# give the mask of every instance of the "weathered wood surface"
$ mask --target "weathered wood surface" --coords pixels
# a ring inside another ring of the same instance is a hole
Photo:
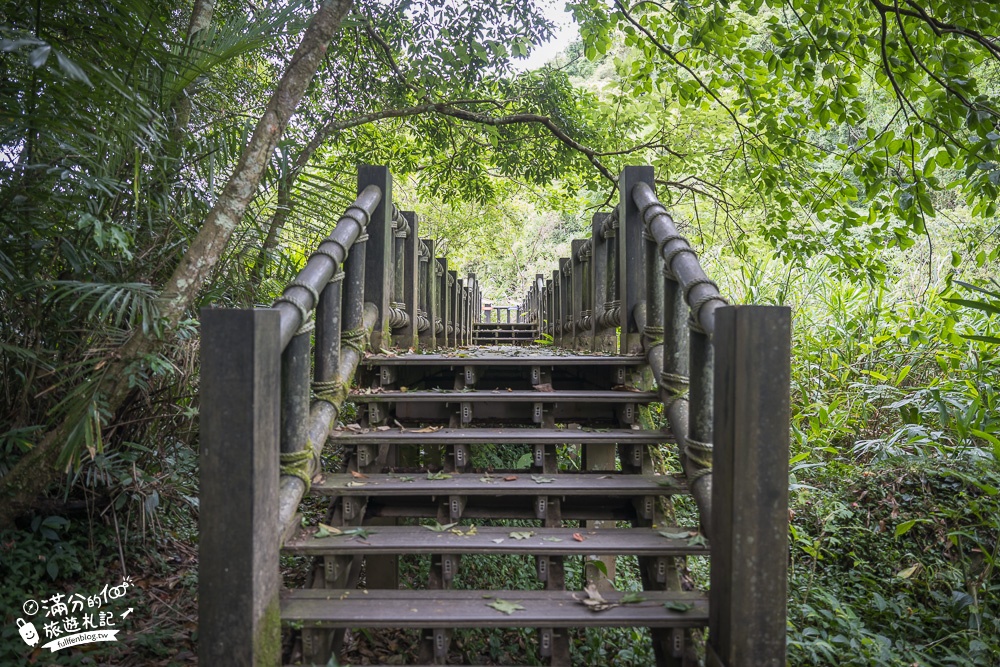
[[[375,554],[439,554],[443,553],[571,556],[594,555],[693,556],[708,555],[708,546],[699,542],[692,545],[689,538],[699,534],[695,528],[666,527],[655,530],[647,528],[614,528],[595,530],[576,528],[477,527],[474,534],[466,535],[471,526],[455,526],[462,536],[448,529],[438,533],[423,526],[375,526],[364,537],[342,536],[315,537],[316,528],[302,529],[284,545],[284,551],[302,555]],[[690,537],[680,539],[663,537],[658,530],[677,534],[688,533]],[[509,536],[512,532],[531,533],[530,537],[518,539]],[[575,534],[583,540],[574,539]]]
[[[358,403],[429,403],[452,402],[526,403],[651,403],[659,400],[657,392],[562,390],[549,392],[499,389],[464,391],[460,390],[406,391],[384,391],[377,393],[351,393],[348,398]]]
[[[460,429],[456,428],[445,428],[429,433],[417,433],[418,426],[403,431],[392,429],[385,431],[354,432],[348,429],[335,431],[330,435],[334,441],[345,445],[368,444],[573,444],[628,444],[653,445],[668,442],[669,438],[663,432],[626,429],[588,430],[527,428],[496,428],[484,427]]]
[[[643,356],[632,356],[564,354],[554,354],[550,351],[536,351],[529,348],[519,348],[506,354],[493,354],[475,350],[460,350],[452,354],[426,354],[368,355],[363,362],[367,366],[413,365],[418,366],[450,366],[473,365],[496,366],[523,366],[528,365],[551,366],[640,366],[646,363]]]
[[[711,619],[710,646],[722,663],[729,667],[744,664],[751,655],[754,666],[781,667],[786,661],[786,625],[788,530],[787,494],[790,406],[791,313],[787,307],[744,306],[720,308],[716,313],[715,433],[712,534],[715,544],[711,569],[713,609]]]
[[[707,601],[702,594],[690,592],[643,592],[644,602],[625,605],[599,612],[592,611],[575,598],[584,595],[567,591],[441,590],[428,591],[414,590],[323,590],[290,590],[282,594],[282,620],[286,623],[300,622],[312,627],[373,627],[406,628],[447,627],[457,628],[482,627],[598,627],[702,627],[707,623],[708,609]],[[508,615],[486,605],[498,599],[518,603],[525,608]],[[679,612],[663,607],[668,601],[694,605],[689,611]],[[603,596],[610,601],[620,600],[622,593],[608,592]]]
[[[567,496],[608,496],[667,495],[685,493],[687,488],[683,480],[670,476],[625,475],[612,472],[539,475],[534,476],[553,481],[540,483],[532,478],[532,473],[520,471],[487,473],[451,473],[448,479],[429,479],[425,473],[371,474],[361,480],[347,473],[325,473],[311,485],[311,493],[317,495],[348,495],[391,496],[430,495],[535,496],[540,495]]]
[[[202,665],[251,665],[276,664],[280,657],[278,542],[278,485],[280,422],[280,316],[277,310],[218,310],[205,308],[201,312],[201,412],[199,554],[199,654]]]

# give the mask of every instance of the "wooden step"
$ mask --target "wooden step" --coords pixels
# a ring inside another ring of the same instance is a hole
[[[540,366],[546,367],[559,366],[640,366],[646,363],[645,358],[640,356],[591,355],[579,354],[553,354],[550,349],[540,351],[517,347],[517,351],[510,354],[480,353],[471,349],[448,354],[428,354],[370,355],[361,362],[369,367],[380,366]]]
[[[538,391],[494,389],[469,391],[455,390],[425,390],[401,391],[387,390],[374,393],[353,393],[348,397],[356,403],[438,403],[442,402],[537,403],[648,403],[659,401],[657,392],[562,390],[547,392]]]
[[[289,553],[314,556],[352,554],[479,554],[569,556],[595,555],[600,556],[630,555],[645,556],[703,556],[709,553],[708,546],[698,539],[693,546],[689,541],[699,533],[694,529],[670,527],[655,530],[648,528],[612,528],[602,529],[501,527],[481,527],[459,526],[438,532],[423,526],[377,526],[367,529],[366,537],[340,536],[315,537],[318,528],[303,528],[284,544],[284,550]],[[659,530],[669,533],[689,533],[689,538],[667,538]],[[520,539],[511,537],[511,533],[531,535]]]
[[[281,616],[283,623],[313,628],[466,628],[495,627],[705,627],[708,622],[708,600],[703,594],[695,592],[642,592],[643,601],[596,612],[584,605],[569,591],[471,590],[377,590],[308,589],[281,592]],[[524,607],[506,615],[487,605],[498,600],[515,603]],[[622,592],[601,593],[606,600],[614,602],[621,599]],[[692,606],[684,612],[666,608],[664,603]],[[585,594],[575,593],[578,598]]]
[[[654,445],[673,441],[672,435],[661,431],[625,429],[609,429],[593,430],[575,429],[511,428],[483,427],[479,428],[444,428],[431,432],[417,432],[421,429],[409,429],[402,431],[397,428],[381,431],[373,429],[367,432],[344,429],[335,430],[331,434],[331,440],[344,445],[373,444],[418,444],[427,445],[440,444],[444,445],[465,444],[545,444],[549,445],[566,444],[589,444]]]
[[[670,476],[605,473],[563,473],[547,475],[539,474],[533,476],[554,481],[540,483],[532,478],[534,473],[519,471],[515,473],[451,473],[448,479],[428,479],[427,473],[369,474],[365,479],[357,479],[349,474],[324,473],[321,479],[312,483],[311,494],[324,496],[363,495],[384,497],[426,495],[507,496],[627,496],[668,495],[688,492],[684,480]],[[504,478],[516,477],[509,482]],[[364,487],[356,486],[360,481]]]

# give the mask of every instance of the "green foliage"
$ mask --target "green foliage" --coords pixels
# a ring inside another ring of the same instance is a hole
[[[744,0],[726,5],[709,0],[663,4],[585,1],[569,3],[581,25],[580,33],[588,59],[613,53],[617,72],[606,93],[614,103],[638,109],[645,121],[630,138],[632,145],[649,144],[649,157],[676,202],[710,204],[742,232],[741,212],[756,209],[764,214],[760,232],[790,262],[825,254],[836,272],[880,278],[886,272],[879,250],[890,245],[908,246],[925,233],[929,219],[963,199],[974,215],[992,217],[1000,181],[995,124],[1000,115],[995,72],[1000,53],[988,36],[1000,14],[996,4],[987,0],[910,2],[899,4],[852,0],[825,2]]]

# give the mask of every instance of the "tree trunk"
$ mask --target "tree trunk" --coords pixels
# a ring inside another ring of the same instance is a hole
[[[314,75],[341,20],[351,5],[350,0],[325,0],[311,20],[234,171],[198,233],[164,287],[159,302],[163,330],[168,332],[174,329],[191,306],[219,260],[257,189],[272,154],[288,122]],[[0,528],[9,526],[18,514],[30,508],[33,501],[56,481],[62,471],[57,465],[68,435],[76,424],[71,419],[64,419],[47,433],[38,445],[28,452],[0,482]],[[115,360],[91,380],[99,382],[111,412],[115,412],[129,392],[128,371],[130,365],[158,348],[163,340],[138,330],[121,350]]]

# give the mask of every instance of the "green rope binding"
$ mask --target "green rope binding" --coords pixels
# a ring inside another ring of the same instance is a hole
[[[713,444],[686,438],[685,442],[684,453],[687,459],[700,468],[688,476],[692,483],[698,479],[706,475],[711,474],[712,468],[712,460]]]
[[[643,335],[646,340],[646,348],[647,350],[664,344],[664,327],[648,325],[643,328]]]
[[[316,400],[324,401],[336,406],[336,401],[338,394],[342,389],[343,385],[339,380],[330,380],[328,381],[314,381],[312,384],[313,395]]]
[[[367,335],[363,328],[341,332],[341,345],[356,350],[359,354],[363,354],[365,348]]]
[[[297,477],[302,480],[306,488],[307,493],[311,487],[311,464],[313,460],[313,454],[312,446],[307,444],[306,448],[302,450],[294,452],[284,452],[280,453],[280,473],[283,475],[289,475]]]

